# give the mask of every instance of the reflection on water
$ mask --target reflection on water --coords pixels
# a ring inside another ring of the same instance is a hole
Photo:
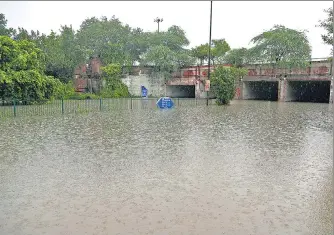
[[[331,234],[333,229],[331,221],[333,203],[332,174],[332,106],[327,104],[290,103],[235,101],[230,107],[184,107],[170,111],[148,110],[137,110],[54,117],[19,118],[1,123],[0,164],[0,234],[177,234],[320,234]]]

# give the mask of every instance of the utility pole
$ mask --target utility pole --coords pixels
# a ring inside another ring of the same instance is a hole
[[[155,21],[158,25],[158,34],[159,32],[159,26],[160,22],[163,22],[163,18],[156,17],[158,18],[154,19],[154,23]]]
[[[210,1],[210,24],[209,41],[209,48],[208,65],[208,79],[210,82],[210,74],[211,58],[211,43],[212,27],[212,1]],[[209,99],[209,91],[207,91],[207,105],[208,107]]]

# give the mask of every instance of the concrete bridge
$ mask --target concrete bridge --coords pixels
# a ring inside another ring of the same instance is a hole
[[[264,100],[281,101],[322,102],[332,102],[333,78],[332,72],[333,68],[332,62],[326,59],[313,59],[307,68],[275,68],[271,65],[265,64],[256,64],[244,66],[248,70],[248,74],[241,80],[236,82],[236,88],[235,99]],[[124,73],[122,80],[129,88],[131,94],[141,96],[140,86],[143,85],[149,90],[149,95],[156,96],[166,95],[171,97],[188,98],[206,98],[208,93],[204,91],[205,80],[207,80],[208,66],[195,66],[184,68],[177,72],[172,73],[172,79],[165,83],[165,79],[162,75],[152,73],[152,67],[141,67],[135,66],[131,68],[131,72]],[[94,78],[93,74],[99,74],[101,64],[98,59],[93,58],[88,65],[83,65],[77,68],[75,73],[74,80],[75,86],[77,91],[82,92],[89,90],[98,90],[101,84],[100,79]],[[213,94],[209,92],[209,97],[214,98]],[[214,71],[214,66],[211,66],[209,70]],[[87,74],[86,68],[91,68]]]
[[[235,99],[256,100],[262,100],[281,101],[286,102],[290,101],[309,102],[322,102],[327,103],[332,101],[333,80],[332,71],[333,66],[331,62],[327,60],[313,60],[307,68],[294,68],[290,69],[284,68],[275,69],[269,65],[247,65],[248,73],[242,80],[237,82]],[[175,74],[175,78],[168,82],[166,90],[168,95],[172,97],[189,97],[206,98],[206,92],[204,92],[204,82],[207,78],[208,66],[195,66],[181,70],[180,74]],[[214,71],[213,66],[210,71]],[[209,97],[213,96],[210,92]]]

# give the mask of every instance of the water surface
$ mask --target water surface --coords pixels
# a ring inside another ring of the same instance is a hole
[[[50,235],[67,234],[79,235],[84,234],[250,234],[254,235],[283,234],[324,235],[333,233],[332,216],[333,200],[332,177],[333,141],[332,128],[332,106],[327,104],[291,103],[236,101],[229,107],[181,107],[170,111],[148,110],[122,110],[111,112],[41,117],[8,119],[0,123],[0,235],[46,234]]]

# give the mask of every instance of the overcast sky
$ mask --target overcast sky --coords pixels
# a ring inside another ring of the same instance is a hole
[[[123,1],[100,1],[83,2],[77,1],[45,1],[25,2],[13,1],[1,1],[0,6],[0,13],[4,13],[8,21],[8,26],[16,28],[20,26],[30,30],[38,30],[43,33],[49,33],[51,29],[58,30],[60,25],[71,24],[75,30],[79,28],[80,24],[85,18],[94,16],[98,17],[105,16],[109,18],[114,15],[123,22],[128,24],[132,27],[139,27],[147,31],[153,31],[157,29],[157,24],[152,21],[157,17],[162,17],[163,21],[160,25],[160,30],[165,30],[172,25],[181,26],[186,32],[188,38],[193,46],[209,42],[209,23],[210,1],[155,1],[137,2]],[[281,24],[293,29],[308,30],[308,36],[312,49],[312,58],[320,58],[329,56],[331,47],[322,42],[321,35],[325,30],[315,27],[319,21],[327,17],[323,10],[333,6],[333,1],[305,1],[255,2],[241,2],[213,1],[212,39],[225,38],[232,48],[249,47],[249,41],[264,30],[269,29],[275,24]]]

